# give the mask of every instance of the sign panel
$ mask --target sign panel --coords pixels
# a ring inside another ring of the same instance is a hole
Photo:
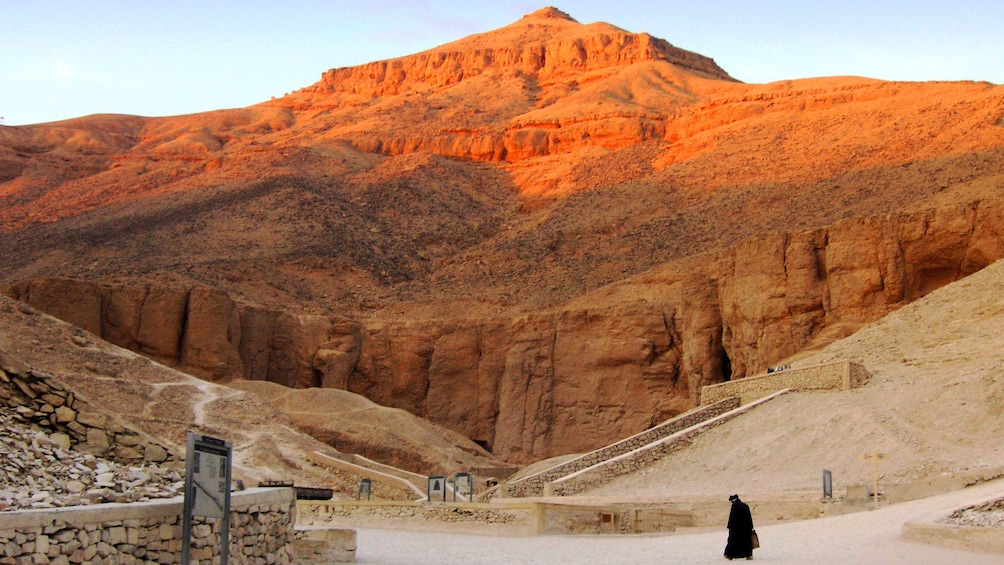
[[[371,479],[365,478],[361,479],[359,487],[358,500],[370,500],[371,492]]]
[[[194,446],[192,456],[192,483],[194,487],[191,493],[193,498],[192,515],[222,519],[226,510],[225,498],[229,491],[228,482],[230,459],[230,452],[213,444],[197,442]]]
[[[456,473],[454,480],[455,484],[454,489],[454,502],[458,496],[462,499],[466,498],[473,503],[473,475],[470,473]]]
[[[191,548],[191,537],[193,517],[203,517],[221,520],[221,544],[220,551],[221,565],[227,565],[229,553],[229,529],[232,446],[231,442],[212,437],[194,434],[190,432],[187,435],[186,468],[183,511],[182,554],[182,563],[189,563]]]
[[[443,475],[434,475],[428,477],[428,497],[429,501],[432,501],[434,497],[440,497],[445,503],[446,497],[446,477]]]

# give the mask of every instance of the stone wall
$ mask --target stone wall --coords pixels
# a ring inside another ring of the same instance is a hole
[[[24,565],[33,564],[67,565],[71,563],[112,564],[154,564],[167,565],[181,563],[183,502],[181,497],[169,500],[128,504],[108,504],[47,510],[29,510],[0,513],[0,565]],[[236,564],[291,564],[295,501],[292,489],[255,489],[231,495],[230,561]],[[220,528],[222,521],[198,518],[193,522],[191,560],[192,565],[209,565],[219,562]]]
[[[366,501],[310,501],[300,500],[297,505],[298,522],[306,527],[317,526],[354,527],[417,528],[436,530],[456,530],[497,535],[533,535],[538,533],[538,504],[489,504]]]
[[[383,500],[406,501],[412,501],[421,499],[425,497],[423,490],[417,485],[426,483],[427,477],[412,474],[386,466],[378,465],[378,468],[396,473],[385,472],[369,467],[315,452],[307,454],[307,459],[315,464],[337,472],[372,481],[371,492],[372,496]],[[344,458],[355,459],[351,454],[341,454]]]
[[[744,403],[766,396],[783,389],[800,390],[847,390],[863,385],[871,376],[862,365],[845,361],[788,369],[762,375],[744,378],[703,387],[701,394],[701,406],[719,402],[726,398],[737,397]]]
[[[72,392],[56,377],[28,367],[6,351],[0,351],[0,402],[14,408],[23,419],[52,432],[52,439],[66,448],[73,446],[79,451],[125,463],[145,461],[156,463],[181,460],[170,449],[116,416],[93,407]],[[84,335],[74,337],[85,341]]]
[[[617,477],[634,472],[649,466],[672,453],[688,447],[694,437],[789,391],[783,390],[767,397],[740,407],[681,431],[661,440],[620,456],[610,459],[588,468],[549,483],[545,487],[544,496],[570,496],[606,483]]]
[[[638,449],[688,428],[737,408],[739,404],[738,398],[725,398],[712,405],[699,408],[688,412],[643,432],[538,473],[501,486],[497,492],[497,496],[508,497],[518,497],[539,496],[543,494],[546,484],[560,478]]]

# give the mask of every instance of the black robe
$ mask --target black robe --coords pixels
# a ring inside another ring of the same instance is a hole
[[[729,535],[724,555],[731,558],[746,558],[752,556],[752,533],[754,529],[751,513],[748,505],[740,500],[736,500],[732,504],[728,522]]]

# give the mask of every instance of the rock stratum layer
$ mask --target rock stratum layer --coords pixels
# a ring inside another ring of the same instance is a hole
[[[311,86],[251,107],[175,117],[91,116],[57,123],[0,128],[0,280],[11,294],[116,343],[212,380],[263,380],[294,387],[342,388],[445,425],[514,463],[596,448],[689,408],[702,385],[746,376],[824,345],[1002,256],[1000,187],[1004,184],[1004,87],[978,82],[902,83],[852,77],[816,78],[750,86],[733,80],[709,58],[606,24],[580,24],[559,11],[545,8],[506,27],[413,55],[325,73]]]
[[[686,410],[697,401],[701,386],[763,371],[767,366],[839,338],[942,286],[971,274],[1004,256],[1001,206],[988,201],[909,214],[846,220],[824,229],[792,233],[778,232],[741,242],[727,252],[704,258],[703,265],[673,265],[606,288],[565,307],[512,318],[379,321],[293,313],[240,304],[220,289],[101,284],[70,279],[37,279],[10,287],[9,294],[115,343],[212,380],[264,380],[295,388],[322,387],[353,391],[384,405],[401,408],[466,435],[509,461],[524,462],[546,456],[587,450],[639,431]]]

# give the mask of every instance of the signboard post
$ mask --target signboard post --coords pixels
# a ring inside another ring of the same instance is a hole
[[[456,473],[454,479],[454,503],[459,495],[462,498],[466,496],[469,501],[473,503],[473,474],[468,472],[469,473]]]
[[[446,502],[446,477],[443,475],[433,475],[428,477],[428,498],[429,502],[432,502],[434,496],[441,496],[443,502]]]
[[[871,459],[873,464],[873,496],[875,508],[877,509],[879,505],[878,498],[878,461],[886,457],[885,453],[874,452],[870,453],[866,453],[862,455],[862,459]]]
[[[190,564],[192,520],[195,516],[214,518],[222,521],[220,532],[221,539],[220,558],[221,565],[228,565],[229,548],[230,489],[232,458],[232,443],[224,440],[196,434],[189,432],[187,436],[186,467],[183,512],[183,526],[182,565]]]

